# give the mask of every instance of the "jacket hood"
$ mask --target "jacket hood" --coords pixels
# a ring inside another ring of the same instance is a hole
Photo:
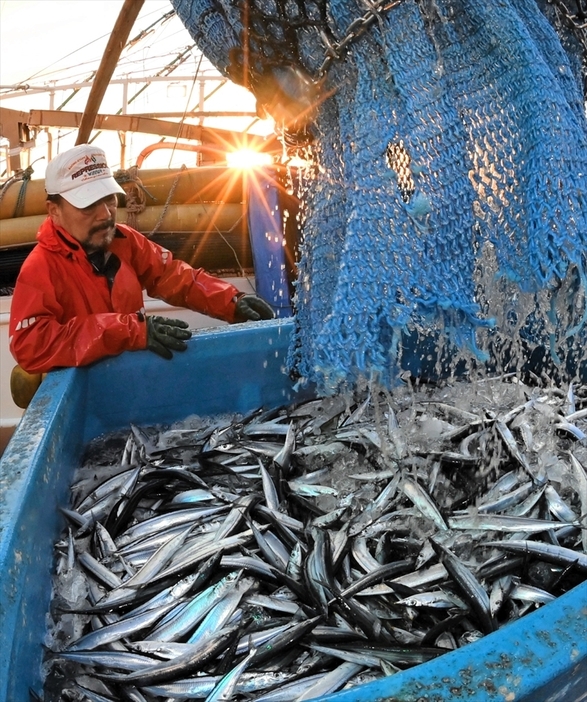
[[[70,254],[76,251],[83,251],[79,243],[68,233],[65,230],[56,228],[51,218],[48,215],[38,230],[36,238],[39,244],[48,250],[65,254]]]

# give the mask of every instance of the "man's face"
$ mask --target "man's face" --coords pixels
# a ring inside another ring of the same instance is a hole
[[[114,194],[99,200],[86,208],[78,209],[62,198],[60,202],[47,201],[47,211],[56,226],[63,229],[79,242],[87,253],[91,253],[101,250],[107,250],[115,234],[115,221],[117,206],[117,198]]]

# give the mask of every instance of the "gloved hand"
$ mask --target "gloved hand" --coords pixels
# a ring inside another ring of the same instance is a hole
[[[236,304],[234,317],[236,322],[253,321],[257,321],[261,319],[271,319],[275,316],[271,307],[261,298],[252,294],[245,294],[239,298]]]
[[[160,316],[149,316],[146,318],[147,328],[147,349],[150,350],[168,360],[172,358],[172,351],[185,351],[187,347],[186,341],[192,337],[191,333],[188,329],[188,324],[182,320],[165,318]]]

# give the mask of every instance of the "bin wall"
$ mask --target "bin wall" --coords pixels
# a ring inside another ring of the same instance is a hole
[[[230,412],[245,413],[260,406],[275,407],[300,399],[283,368],[292,328],[290,319],[199,331],[190,342],[188,350],[168,362],[148,352],[127,353],[83,369],[69,369],[49,374],[32,402],[0,461],[0,483],[3,501],[0,522],[0,702],[26,702],[29,687],[40,691],[45,618],[49,602],[54,543],[64,523],[58,508],[68,503],[68,488],[86,442],[103,433],[127,427],[130,422],[145,425],[181,420],[192,414],[209,415]],[[577,702],[587,687],[587,582],[556,601],[470,645],[425,664],[370,684],[330,697],[338,702],[401,702],[463,700],[486,702]]]
[[[58,508],[69,504],[68,488],[87,442],[100,434],[127,427],[132,423],[147,425],[180,421],[193,414],[210,415],[231,412],[245,413],[260,406],[273,407],[291,403],[297,395],[289,378],[282,371],[291,332],[291,322],[251,323],[197,332],[188,345],[188,350],[168,362],[147,351],[123,354],[82,369],[67,369],[49,374],[32,401],[0,460],[1,515],[0,520],[0,702],[26,702],[29,686],[40,689],[40,669],[50,596],[54,544],[65,522]]]
[[[52,558],[55,539],[64,524],[57,507],[68,504],[68,490],[72,476],[72,467],[78,465],[82,446],[82,435],[77,418],[83,415],[85,388],[83,382],[76,382],[75,371],[70,369],[51,374],[45,381],[11,439],[0,463],[0,699],[4,702],[28,701],[28,686],[38,679],[51,589]]]

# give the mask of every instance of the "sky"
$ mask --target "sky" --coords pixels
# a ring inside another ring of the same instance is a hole
[[[122,0],[0,0],[0,82],[2,86],[24,82],[38,82],[55,77],[56,73],[51,71],[85,61],[99,58],[123,4]],[[169,3],[158,0],[147,0],[145,5],[154,8],[170,8]]]
[[[87,80],[98,67],[105,47],[124,0],[0,0],[0,104],[4,107],[21,110],[58,108],[67,100],[63,110],[83,112],[90,88],[81,90],[72,98],[73,90],[58,88]],[[122,54],[114,77],[154,75],[182,51],[194,44],[178,17],[174,16],[163,25],[159,24],[142,40]],[[194,75],[219,76],[214,67],[195,49],[189,52],[187,60],[173,72],[175,76],[187,78],[174,84],[154,83],[130,104],[127,113],[180,112],[198,108],[198,84],[192,79]],[[208,110],[232,110],[255,111],[255,100],[245,89],[229,84],[205,102]],[[168,0],[146,0],[130,34],[131,39],[173,9]],[[205,125],[241,131],[249,127],[253,133],[266,134],[271,132],[272,124],[256,122],[253,117],[207,120]],[[110,85],[99,112],[114,114],[122,107],[122,85]],[[187,162],[187,152],[171,155],[165,150],[149,156],[149,167],[166,167]],[[126,158],[132,163],[145,144],[157,142],[159,137],[128,134]],[[30,159],[39,158],[34,177],[43,177],[44,164],[40,154],[47,152],[47,134],[37,136],[37,147]],[[116,133],[99,134],[95,142],[113,154],[120,152],[120,141]],[[75,135],[59,129],[56,150],[75,145]],[[138,92],[143,84],[133,83],[129,85],[129,97]],[[45,88],[55,87],[52,98],[50,92],[33,92],[35,88]],[[206,84],[208,93],[217,83],[211,81]]]

